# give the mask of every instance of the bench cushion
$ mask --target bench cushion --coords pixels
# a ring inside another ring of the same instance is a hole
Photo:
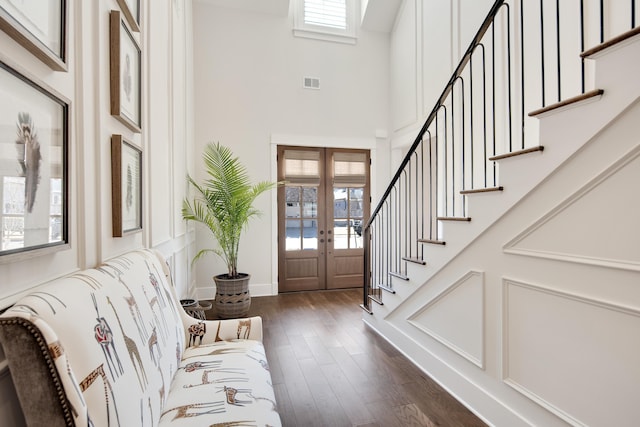
[[[276,410],[275,398],[263,345],[260,341],[250,340],[233,340],[213,343],[187,349],[183,355],[183,359],[171,385],[171,389],[160,420],[160,425],[176,427],[221,425],[244,426],[280,426],[281,422]]]

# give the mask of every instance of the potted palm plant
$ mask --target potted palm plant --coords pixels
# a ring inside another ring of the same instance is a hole
[[[214,276],[216,287],[215,303],[218,315],[223,318],[246,317],[250,306],[249,281],[250,275],[246,273],[239,273],[237,269],[239,245],[241,234],[253,217],[258,216],[261,212],[254,207],[254,201],[261,194],[275,187],[277,183],[265,181],[252,184],[246,169],[229,148],[217,143],[208,143],[203,155],[207,177],[200,185],[189,175],[188,180],[195,190],[195,197],[183,200],[182,213],[183,219],[200,223],[209,228],[219,247],[202,249],[194,256],[193,263],[209,252],[216,253],[226,262],[228,272]]]

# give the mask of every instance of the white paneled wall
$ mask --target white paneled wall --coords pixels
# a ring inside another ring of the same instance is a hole
[[[193,149],[191,0],[141,0],[141,31],[133,34],[142,50],[142,133],[134,133],[110,115],[109,36],[109,11],[120,9],[116,0],[102,1],[68,1],[68,72],[54,72],[5,34],[0,31],[0,60],[28,72],[29,76],[53,89],[71,103],[69,154],[69,218],[70,244],[68,248],[48,255],[29,257],[0,265],[0,307],[8,306],[22,294],[42,283],[78,270],[94,266],[107,259],[132,249],[150,247],[160,250],[170,262],[178,291],[181,296],[194,294],[189,264],[194,233],[188,233],[180,215],[180,204],[186,193],[186,171],[192,169]],[[120,134],[143,150],[143,231],[120,238],[112,238],[111,179],[111,163],[110,140],[112,134]],[[22,423],[9,376],[6,371],[0,372],[0,418],[18,427]]]
[[[390,57],[392,121],[392,144],[394,148],[410,145],[432,109],[459,61],[493,3],[491,0],[405,0],[399,9],[391,39]]]
[[[417,97],[418,73],[417,65],[418,61],[417,48],[417,0],[405,0],[398,13],[395,27],[391,37],[390,59],[392,116],[391,116],[393,131],[397,132],[410,125],[414,124],[418,119],[418,101]]]

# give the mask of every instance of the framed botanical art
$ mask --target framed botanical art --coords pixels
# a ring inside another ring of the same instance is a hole
[[[142,230],[142,151],[120,135],[112,135],[111,142],[112,164],[112,211],[113,237],[121,237],[126,234]]]
[[[110,11],[110,94],[111,114],[135,132],[141,132],[141,50],[128,28],[119,11]]]
[[[120,7],[129,25],[133,31],[138,32],[140,31],[140,0],[117,0]]]
[[[52,69],[58,71],[67,71],[67,0],[47,0],[35,1],[13,0],[0,0],[0,29],[5,32]]]
[[[69,102],[49,89],[31,79],[24,73],[0,61],[0,150],[0,238],[0,263],[10,262],[18,257],[30,256],[59,249],[68,244],[68,178]]]

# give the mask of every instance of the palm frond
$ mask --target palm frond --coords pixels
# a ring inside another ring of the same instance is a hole
[[[225,260],[231,277],[237,276],[237,264],[240,239],[242,231],[246,228],[250,219],[261,214],[254,206],[255,199],[265,192],[276,187],[278,183],[263,181],[252,185],[247,169],[233,153],[229,148],[217,143],[209,143],[205,148],[203,156],[207,177],[202,184],[197,183],[191,176],[187,177],[189,183],[195,190],[196,194],[192,200],[183,200],[182,215],[185,220],[198,222],[206,226],[212,233],[220,248],[200,250],[194,258],[193,262],[210,252],[214,252]]]

